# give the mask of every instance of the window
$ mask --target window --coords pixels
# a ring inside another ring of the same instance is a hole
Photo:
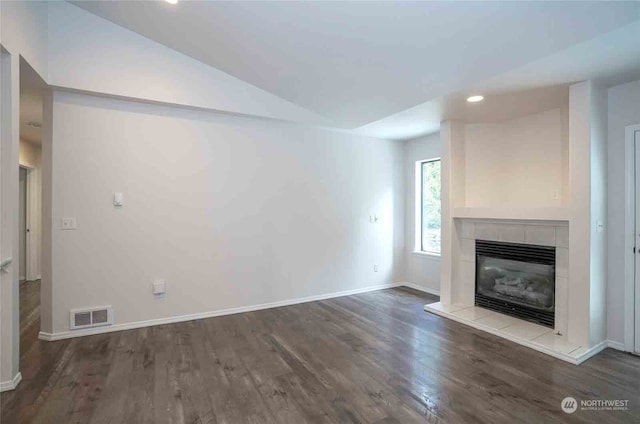
[[[416,173],[419,178],[419,205],[417,209],[417,218],[416,222],[419,224],[416,232],[419,237],[417,241],[416,246],[420,252],[440,255],[441,251],[441,162],[439,158],[434,160],[424,161],[418,162],[417,171]]]

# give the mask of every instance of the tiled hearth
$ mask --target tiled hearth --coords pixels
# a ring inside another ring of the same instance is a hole
[[[425,310],[505,338],[573,363],[579,363],[586,358],[587,348],[570,343],[567,333],[568,290],[569,280],[568,268],[569,248],[569,229],[567,221],[530,221],[455,219],[458,247],[456,257],[451,258],[454,269],[452,280],[452,300],[450,304],[443,304],[439,302],[425,306]],[[475,240],[498,241],[556,247],[555,316],[555,328],[553,329],[503,314],[474,306],[475,284]]]
[[[581,346],[572,345],[555,334],[554,330],[549,328],[482,308],[457,304],[445,305],[438,302],[424,306],[426,311],[433,313],[490,333],[572,363],[579,364],[590,356],[587,349]]]

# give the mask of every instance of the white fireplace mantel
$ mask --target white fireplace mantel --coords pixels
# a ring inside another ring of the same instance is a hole
[[[453,217],[458,218],[514,220],[549,221],[569,221],[569,209],[565,207],[515,207],[511,208],[503,207],[456,207],[453,211]]]

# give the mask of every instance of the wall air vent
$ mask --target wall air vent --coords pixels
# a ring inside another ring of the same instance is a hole
[[[71,330],[95,327],[99,326],[112,325],[113,323],[113,311],[112,306],[103,306],[101,307],[97,307],[82,309],[74,309],[70,311],[70,326]]]

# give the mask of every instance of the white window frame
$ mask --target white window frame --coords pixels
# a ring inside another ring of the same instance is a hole
[[[422,250],[422,205],[423,201],[422,194],[422,164],[429,162],[441,161],[441,157],[434,157],[427,159],[423,159],[415,162],[415,194],[414,199],[415,209],[414,230],[415,234],[414,241],[414,248],[413,253],[417,255],[440,258],[441,257],[441,253],[426,251]]]

